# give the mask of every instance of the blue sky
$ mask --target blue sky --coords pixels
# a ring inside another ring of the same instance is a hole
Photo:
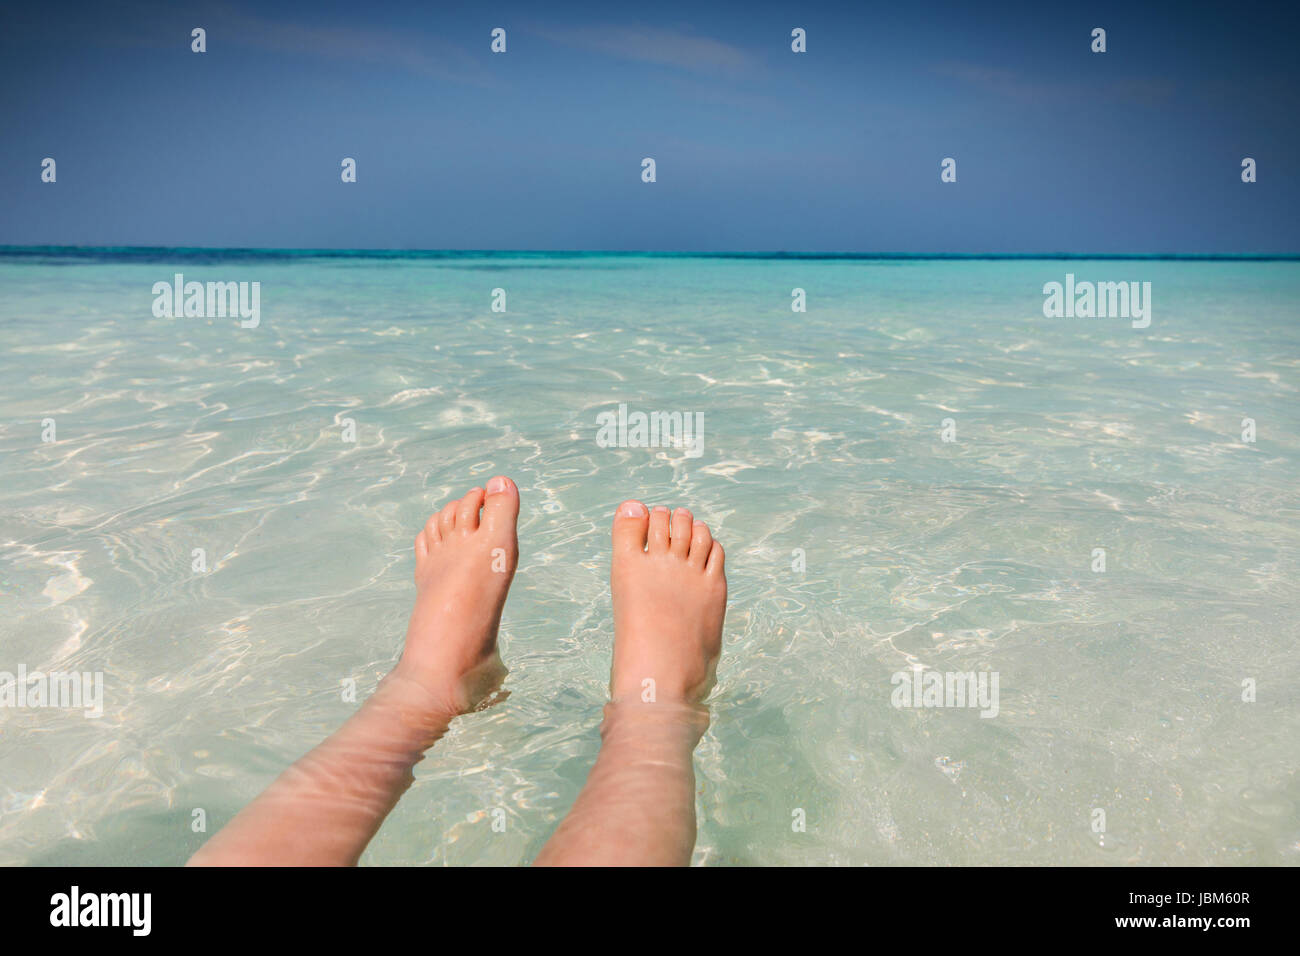
[[[259,3],[22,4],[0,12],[0,243],[260,247],[1020,253],[1300,253],[1300,52],[1294,48],[1296,15],[1282,5],[833,3]],[[342,157],[358,160],[358,183],[340,182]],[[1239,181],[1244,156],[1258,160],[1258,183]],[[190,52],[190,30],[207,29],[208,53]],[[488,49],[493,27],[507,29],[508,53]],[[808,53],[790,52],[793,27],[807,29]],[[1108,52],[1090,53],[1090,31],[1106,28]],[[942,158],[957,159],[957,183],[940,183]],[[58,183],[40,183],[40,162],[55,157]],[[641,159],[656,158],[658,182],[641,183]]]

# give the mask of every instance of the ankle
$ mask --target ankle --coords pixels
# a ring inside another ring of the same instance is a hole
[[[631,736],[640,741],[657,741],[670,745],[682,744],[692,751],[707,729],[710,719],[709,709],[702,704],[686,699],[661,700],[653,702],[644,702],[636,698],[611,701],[604,707],[601,734],[605,742]]]
[[[507,672],[496,651],[463,673],[449,675],[445,667],[426,667],[415,664],[404,655],[389,676],[422,688],[432,708],[452,716],[468,713],[478,708],[499,688]]]
[[[418,669],[400,662],[380,683],[375,696],[383,695],[383,700],[403,709],[423,714],[431,718],[443,718],[447,720],[464,713],[470,709],[466,695],[453,683],[441,683],[431,680]]]

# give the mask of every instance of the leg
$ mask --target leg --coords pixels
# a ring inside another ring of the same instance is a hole
[[[614,607],[615,633],[610,704],[606,705],[598,760],[572,809],[535,861],[537,865],[688,865],[695,840],[695,800],[692,752],[708,724],[708,713],[701,702],[712,686],[726,607],[726,587],[723,550],[703,523],[682,507],[671,514],[661,506],[648,515],[642,503],[630,500],[619,507],[614,523],[611,580]]]
[[[505,673],[496,649],[497,630],[507,591],[517,563],[516,520],[520,501],[514,482],[497,476],[484,489],[476,488],[432,517],[415,540],[417,597],[401,659],[371,697],[338,731],[292,766],[193,856],[190,865],[354,865],[386,816],[413,780],[412,768],[445,731],[452,718],[473,708],[498,686]]]

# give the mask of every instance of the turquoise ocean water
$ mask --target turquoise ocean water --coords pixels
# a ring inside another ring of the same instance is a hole
[[[195,810],[213,830],[356,708],[339,691],[349,677],[365,696],[395,660],[413,595],[411,537],[435,507],[500,471],[522,488],[521,561],[502,627],[509,699],[457,722],[362,859],[371,864],[511,864],[531,859],[572,802],[595,756],[609,664],[608,523],[621,498],[692,507],[727,546],[731,601],[711,728],[698,751],[698,862],[709,864],[1295,864],[1300,861],[1300,495],[1300,263],[1289,261],[850,259],[520,255],[330,256],[182,252],[10,253],[0,255],[0,669],[103,672],[104,716],[54,709],[0,709],[0,863],[181,863],[200,843]],[[180,271],[187,280],[260,282],[261,325],[248,330],[231,318],[155,318],[151,287]],[[1124,318],[1044,318],[1042,285],[1070,274],[1081,280],[1151,282],[1151,326],[1140,330]],[[917,665],[938,672],[997,672],[1000,711],[893,707],[891,676]],[[596,416],[623,403],[633,411],[703,413],[703,450],[600,447]],[[807,313],[791,312],[791,289],[806,290]]]

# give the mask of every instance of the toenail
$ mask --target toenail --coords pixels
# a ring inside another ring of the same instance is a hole
[[[506,490],[506,482],[504,478],[500,476],[495,476],[488,481],[485,492],[489,495],[501,493]]]
[[[669,509],[665,506],[655,506],[653,511],[658,512],[668,512]]]
[[[619,508],[619,516],[626,517],[642,517],[646,515],[646,510],[644,505],[638,501],[627,501]]]

